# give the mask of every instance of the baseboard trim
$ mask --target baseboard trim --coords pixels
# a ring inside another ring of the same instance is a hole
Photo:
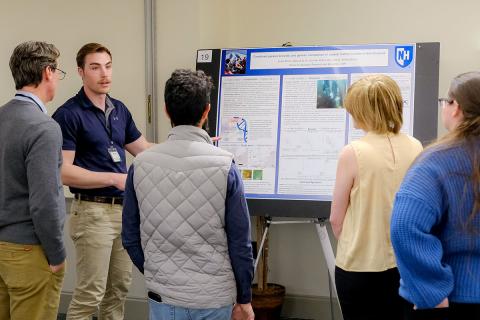
[[[282,317],[289,318],[320,320],[342,320],[339,309],[337,300],[333,299],[332,304],[329,297],[296,295],[287,295],[286,294],[282,311]],[[148,320],[148,304],[146,299],[138,298],[128,298],[126,302],[126,307],[125,320]],[[63,292],[61,296],[59,310],[60,313],[66,313],[72,296],[72,293]],[[331,306],[333,306],[333,310],[332,312]]]

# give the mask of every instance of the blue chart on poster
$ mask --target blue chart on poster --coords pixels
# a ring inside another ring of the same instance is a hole
[[[338,155],[344,145],[363,136],[363,132],[353,127],[353,122],[342,105],[349,85],[366,75],[380,73],[389,75],[400,85],[404,103],[404,124],[401,131],[412,134],[413,130],[415,71],[415,44],[383,45],[263,48],[249,49],[222,49],[218,87],[217,132],[222,138],[219,142],[219,146],[233,153],[244,182],[246,194],[249,199],[270,199],[331,201]]]

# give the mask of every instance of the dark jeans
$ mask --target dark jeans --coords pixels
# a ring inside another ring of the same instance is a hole
[[[404,320],[475,320],[480,319],[480,304],[472,304],[450,303],[449,308],[422,309],[418,310],[413,310],[413,305],[406,301],[405,300],[404,307]]]
[[[344,320],[402,320],[403,313],[405,306],[405,302],[398,294],[400,276],[396,268],[381,272],[352,272],[336,267],[335,272],[335,282]]]

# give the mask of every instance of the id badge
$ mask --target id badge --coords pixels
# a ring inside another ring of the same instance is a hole
[[[121,162],[121,158],[118,152],[115,147],[109,147],[108,149],[108,153],[109,153],[113,161],[114,162],[116,163]]]

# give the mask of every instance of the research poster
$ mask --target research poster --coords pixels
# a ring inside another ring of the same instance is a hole
[[[351,141],[362,137],[364,132],[355,128],[351,118],[344,108],[344,99],[349,86],[362,77],[371,74],[386,74],[393,78],[400,86],[404,103],[404,123],[401,131],[413,134],[415,67],[415,44],[390,44],[386,45],[310,47],[257,48],[225,49],[221,51],[221,63],[219,77],[217,120],[217,133],[221,138],[218,143],[220,147],[233,153],[242,176],[248,198],[331,201],[332,197],[338,156],[342,148]]]

